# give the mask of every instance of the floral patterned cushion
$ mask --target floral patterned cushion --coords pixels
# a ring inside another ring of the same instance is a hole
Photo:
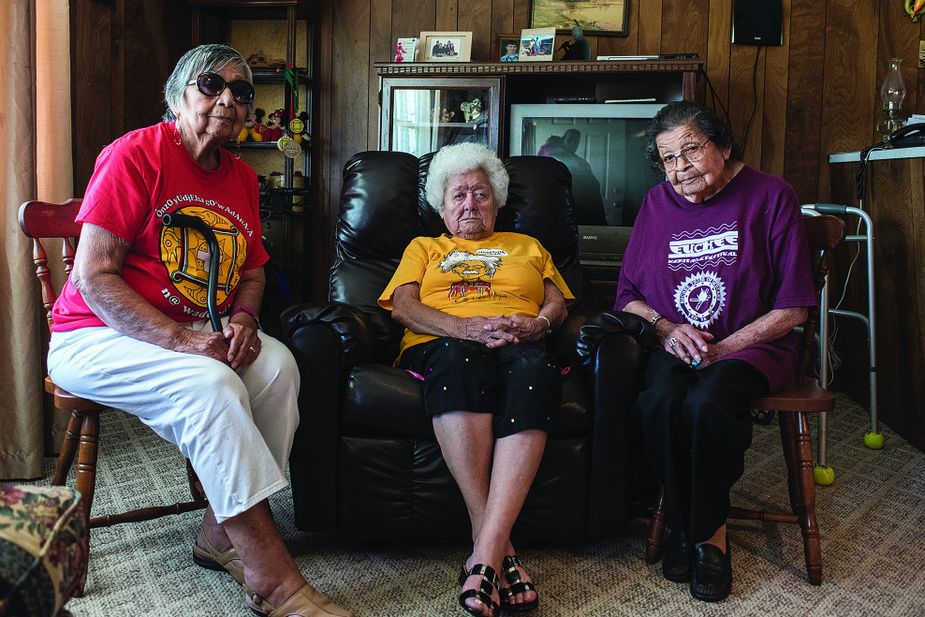
[[[72,595],[82,590],[86,575],[88,548],[88,539],[79,493],[67,487],[46,487],[0,484],[0,615],[31,616],[55,616]]]

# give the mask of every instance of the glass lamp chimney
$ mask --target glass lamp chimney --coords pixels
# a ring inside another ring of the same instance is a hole
[[[889,67],[880,90],[880,96],[882,103],[882,114],[877,126],[877,130],[885,142],[891,133],[902,127],[903,122],[900,116],[902,105],[906,95],[906,90],[901,71],[902,58],[889,58]]]

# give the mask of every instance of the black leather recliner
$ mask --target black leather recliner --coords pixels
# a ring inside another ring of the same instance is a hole
[[[470,538],[469,522],[463,500],[443,460],[429,421],[423,414],[419,381],[392,365],[403,328],[375,304],[412,237],[437,235],[447,230],[425,200],[423,188],[430,159],[397,152],[364,152],[350,159],[345,168],[328,305],[291,307],[283,315],[283,339],[294,353],[303,377],[300,398],[301,420],[290,461],[296,524],[302,530],[334,533],[347,538],[370,540]],[[563,378],[563,399],[539,470],[513,534],[516,540],[562,540],[615,535],[624,529],[638,445],[628,409],[636,395],[641,352],[637,337],[645,332],[645,323],[625,314],[597,314],[577,308],[548,342],[568,372]],[[548,157],[513,157],[504,162],[511,178],[508,204],[500,210],[495,229],[531,234],[545,246],[577,298],[582,290],[568,168]]]

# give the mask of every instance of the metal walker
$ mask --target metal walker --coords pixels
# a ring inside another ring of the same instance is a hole
[[[828,347],[829,333],[828,316],[847,317],[859,320],[863,323],[867,331],[869,389],[870,430],[864,435],[864,444],[871,449],[881,449],[884,445],[884,435],[880,434],[877,407],[876,330],[876,314],[874,280],[873,224],[869,215],[860,208],[838,204],[816,203],[802,205],[803,215],[814,216],[821,214],[830,214],[843,217],[848,216],[856,216],[864,223],[859,233],[846,235],[844,241],[863,243],[866,250],[867,272],[867,314],[836,308],[829,308],[828,281],[823,291],[820,306],[820,326],[819,330],[820,346],[820,382],[826,387],[829,380],[829,351]],[[826,444],[827,422],[826,414],[820,414],[817,438],[817,463],[814,467],[814,477],[816,484],[823,486],[830,485],[834,480],[834,470],[826,464]]]

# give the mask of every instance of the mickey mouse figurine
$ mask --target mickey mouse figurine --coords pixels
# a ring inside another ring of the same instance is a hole
[[[277,109],[268,115],[266,128],[263,133],[264,140],[269,141],[277,141],[283,134],[282,126],[281,124],[284,111],[283,109]]]

